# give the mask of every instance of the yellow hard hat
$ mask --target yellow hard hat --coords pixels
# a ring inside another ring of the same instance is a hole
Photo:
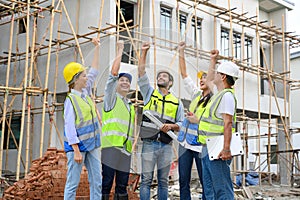
[[[207,72],[205,71],[199,71],[197,74],[197,76],[200,80],[202,78],[203,74],[207,74]]]
[[[64,67],[63,74],[65,80],[67,84],[71,84],[70,83],[73,79],[75,75],[87,69],[82,65],[79,63],[75,62],[71,62],[69,63]]]

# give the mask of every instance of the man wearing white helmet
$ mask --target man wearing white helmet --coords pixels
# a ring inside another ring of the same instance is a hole
[[[198,137],[199,142],[203,143],[202,156],[202,168],[204,184],[204,191],[206,199],[221,199],[232,200],[234,199],[233,186],[230,174],[230,167],[229,167],[232,158],[230,149],[231,135],[235,132],[236,120],[236,108],[237,104],[233,89],[232,88],[238,78],[239,70],[238,66],[232,62],[222,62],[216,70],[215,67],[219,53],[218,50],[211,50],[211,60],[207,78],[207,84],[215,94],[211,97],[211,101],[207,104],[206,109],[200,119],[199,128],[199,134],[209,137],[214,137],[220,135],[224,135],[224,143],[222,151],[219,154],[218,159],[214,160],[210,160],[207,152],[206,141],[200,141]]]
[[[173,85],[173,76],[167,71],[159,71],[157,74],[157,83],[158,89],[154,89],[150,84],[145,68],[146,55],[150,47],[150,43],[144,43],[142,47],[142,51],[139,63],[138,70],[139,78],[138,83],[144,102],[144,106],[143,111],[147,110],[160,120],[164,125],[160,128],[153,123],[144,115],[143,115],[140,133],[143,142],[142,153],[142,178],[140,190],[140,200],[150,200],[150,190],[153,178],[155,165],[157,165],[158,197],[159,200],[168,200],[168,182],[170,167],[172,160],[172,139],[166,133],[170,130],[179,131],[181,122],[182,122],[184,117],[183,110],[183,105],[179,99],[169,92],[170,87]]]

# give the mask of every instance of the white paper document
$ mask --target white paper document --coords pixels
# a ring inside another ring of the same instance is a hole
[[[163,125],[163,123],[153,115],[147,110],[145,112],[144,110],[144,114],[159,128],[161,128]],[[179,142],[177,139],[177,135],[172,131],[168,131],[167,133],[173,140],[174,141],[178,142],[178,143],[184,147],[185,147],[185,146],[184,142]],[[202,152],[202,146],[195,146],[197,145],[193,146],[193,150],[197,152]]]
[[[157,128],[161,128],[163,125],[164,124],[160,121],[147,110],[143,112],[145,113],[144,114],[157,126],[159,127]],[[168,131],[167,133],[173,140],[177,141],[177,137],[175,133],[172,131]]]
[[[218,159],[218,157],[219,153],[223,150],[224,138],[224,136],[222,135],[206,139],[207,147],[209,158],[211,160]],[[241,138],[240,133],[237,132],[232,134],[231,142],[230,146],[231,154],[232,156],[241,155],[244,153],[243,148],[242,142]]]

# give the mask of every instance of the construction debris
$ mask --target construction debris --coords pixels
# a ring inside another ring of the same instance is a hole
[[[67,166],[67,158],[64,150],[58,150],[55,148],[48,148],[44,156],[41,158],[33,161],[31,165],[30,171],[25,177],[6,189],[4,193],[3,199],[10,200],[22,200],[27,199],[62,200],[64,197],[64,189],[66,180]],[[79,200],[90,200],[89,191],[88,172],[84,166],[81,173],[81,177],[78,189],[77,188],[76,199]],[[129,181],[129,186],[128,191],[129,199],[134,200],[139,198],[138,194],[134,192],[136,190],[139,180],[140,175],[136,174],[130,174]],[[111,191],[111,199],[113,199],[114,191]]]
[[[64,188],[66,180],[67,166],[67,160],[64,150],[58,150],[55,148],[49,148],[43,157],[33,161],[30,168],[30,172],[24,177],[26,178],[20,180],[5,190],[3,198],[9,200],[40,199],[44,199],[59,200],[63,199],[64,193]],[[87,171],[84,167],[81,173],[81,178],[77,192],[77,198],[82,199],[89,199],[88,175]]]

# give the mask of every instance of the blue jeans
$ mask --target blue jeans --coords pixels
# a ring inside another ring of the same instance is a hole
[[[155,165],[157,165],[157,169],[158,191],[158,200],[168,200],[168,181],[170,168],[172,160],[172,145],[163,143],[158,141],[153,141],[145,139],[143,141],[142,154],[141,159],[142,157],[142,179],[140,189],[140,200],[150,200],[150,189],[153,178],[153,176]]]
[[[207,148],[205,145],[202,150],[202,171],[204,183],[204,193],[207,200],[233,200],[234,198],[233,186],[232,181],[230,175],[230,168],[231,160],[228,160],[224,161],[220,159],[216,160],[209,160],[209,157],[207,152]]]
[[[67,163],[68,167],[67,178],[65,187],[64,192],[64,199],[67,200],[71,200],[75,199],[76,195],[76,191],[78,187],[80,181],[80,177],[83,165],[85,165],[87,169],[88,173],[88,177],[90,189],[90,199],[93,200],[97,199],[101,199],[102,180],[101,173],[101,168],[100,155],[99,148],[97,148],[93,150],[88,152],[81,152],[81,153],[83,157],[83,161],[84,162],[80,163],[75,162],[74,157],[74,152],[68,152],[66,153],[68,161]]]
[[[179,161],[178,159],[179,165],[178,169],[179,171],[180,194],[180,199],[183,200],[191,200],[190,189],[191,172],[193,161],[194,159],[196,164],[198,175],[203,189],[202,167],[201,158],[201,154],[198,152],[193,151],[189,149],[184,148],[183,146],[179,145],[179,152],[178,150],[179,157]],[[205,200],[205,195],[202,195],[202,199]]]
[[[115,179],[115,194],[119,194],[123,195],[127,194],[127,188],[129,176],[130,169],[131,157],[123,153],[118,149],[113,147],[109,147],[111,148],[103,148],[102,151],[102,173],[103,177],[102,194],[105,195],[109,195],[114,181]]]

